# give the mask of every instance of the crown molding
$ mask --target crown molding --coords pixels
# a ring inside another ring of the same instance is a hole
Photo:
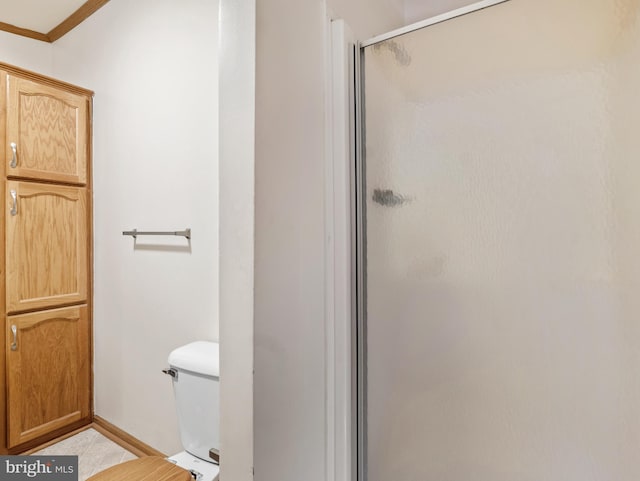
[[[0,30],[41,41],[52,43],[56,41],[81,23],[106,4],[110,0],[88,0],[73,13],[49,32],[43,33],[0,22]]]
[[[0,22],[0,30],[5,31],[9,33],[26,37],[45,42],[50,42],[49,37],[45,34],[31,30],[15,26],[4,22]]]

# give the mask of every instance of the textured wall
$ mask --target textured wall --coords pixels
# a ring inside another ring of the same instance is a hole
[[[95,413],[167,454],[181,450],[171,382],[161,371],[166,365],[170,350],[197,339],[218,340],[218,202],[217,1],[204,0],[144,0],[140,1],[112,0],[77,28],[54,44],[54,75],[95,90],[94,139],[95,304],[94,308],[95,374]],[[182,238],[139,238],[135,249],[132,238],[122,236],[122,230],[179,230],[191,226],[194,236],[189,244]]]
[[[479,0],[431,0],[427,1],[421,0],[404,0],[404,7],[405,23],[409,24],[421,21],[427,18],[432,17],[459,8],[475,3]]]
[[[0,31],[0,61],[11,64],[46,75],[51,75],[52,67],[52,45],[47,43],[19,36],[2,31]]]

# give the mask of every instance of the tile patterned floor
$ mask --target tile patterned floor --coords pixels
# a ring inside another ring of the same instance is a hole
[[[35,455],[79,455],[79,481],[85,481],[88,477],[116,464],[136,458],[137,456],[126,450],[93,429],[88,429],[84,431],[32,454]]]

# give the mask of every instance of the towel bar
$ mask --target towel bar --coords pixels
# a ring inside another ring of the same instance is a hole
[[[123,231],[122,234],[124,236],[131,236],[135,238],[142,235],[161,236],[181,236],[191,240],[191,229],[189,228],[182,231],[139,231],[136,229],[129,231]]]

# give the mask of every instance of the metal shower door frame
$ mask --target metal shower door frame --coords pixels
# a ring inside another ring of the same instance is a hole
[[[367,47],[431,26],[507,2],[512,0],[483,0],[372,38],[357,44],[354,64],[355,104],[355,147],[356,159],[353,168],[353,193],[351,197],[352,227],[352,290],[354,294],[352,300],[352,311],[354,318],[352,322],[352,395],[352,433],[357,433],[352,439],[352,451],[355,481],[367,481],[367,428],[366,424],[367,368],[367,333],[366,310],[367,302],[366,282],[367,276],[366,253],[366,188],[365,184],[366,168],[365,142],[366,140],[364,79],[364,52]]]

